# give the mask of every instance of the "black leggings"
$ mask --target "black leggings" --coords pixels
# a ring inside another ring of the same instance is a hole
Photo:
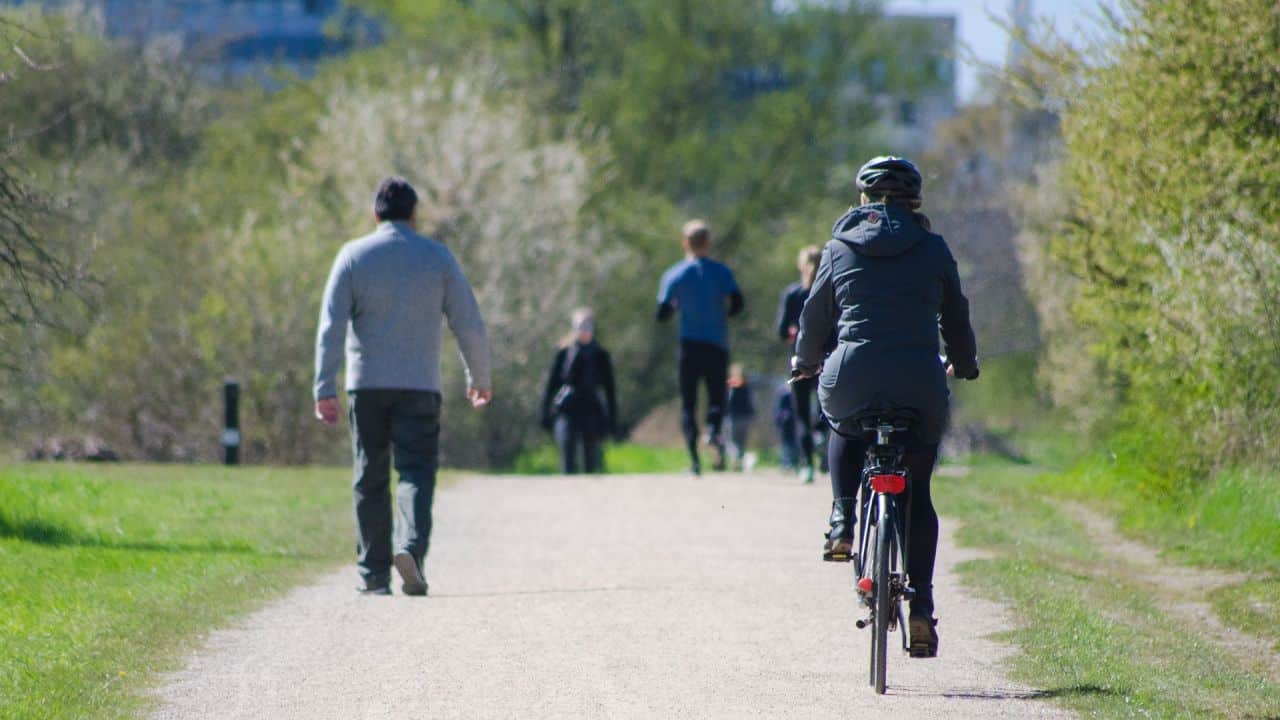
[[[706,421],[713,438],[719,442],[727,390],[728,350],[716,345],[694,341],[680,341],[678,363],[679,384],[681,399],[681,425],[691,457],[697,459],[698,426],[696,418],[698,383],[704,383],[707,389],[708,401]]]
[[[904,456],[904,463],[910,474],[909,499],[908,573],[911,585],[917,592],[910,606],[913,613],[932,615],[932,584],[938,540],[938,518],[930,496],[930,482],[938,451],[937,444],[908,443],[908,450]],[[857,497],[866,453],[873,441],[872,435],[848,436],[834,431],[830,434],[829,455],[833,494],[835,498]]]

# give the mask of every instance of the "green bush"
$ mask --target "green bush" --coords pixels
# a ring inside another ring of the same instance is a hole
[[[1134,429],[1143,438],[1136,444],[1179,473],[1280,458],[1280,266],[1280,63],[1280,15],[1269,0],[1202,0],[1190,3],[1122,1],[1104,57],[1070,67],[1074,84],[1063,108],[1062,186],[1067,194],[1066,207],[1048,247],[1049,259],[1078,280],[1069,288],[1071,317],[1083,331],[1072,340],[1088,344],[1122,410],[1110,425],[1112,430]]]

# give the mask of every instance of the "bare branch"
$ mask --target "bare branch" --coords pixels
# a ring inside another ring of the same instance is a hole
[[[55,64],[44,64],[38,63],[31,59],[20,46],[14,44],[12,47],[14,51],[25,64],[32,69],[38,71],[49,71],[58,69],[62,66]]]

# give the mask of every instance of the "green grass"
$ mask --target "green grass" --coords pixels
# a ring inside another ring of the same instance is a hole
[[[1172,556],[1188,563],[1280,574],[1280,472],[1228,470],[1194,483],[1171,484],[1142,466],[1111,456],[1100,456],[1084,462],[1059,478],[1052,488],[1058,493],[1091,501],[1111,511],[1119,519],[1122,529],[1169,551]]]
[[[959,535],[960,543],[990,550],[994,557],[964,563],[960,570],[973,590],[1008,603],[1014,608],[1019,627],[1006,635],[1023,650],[1011,660],[1013,673],[1085,716],[1113,718],[1274,717],[1280,709],[1280,686],[1252,673],[1233,657],[1206,641],[1197,627],[1164,613],[1149,589],[1135,583],[1122,568],[1111,566],[1083,529],[1059,509],[1062,478],[1025,465],[978,458],[969,477],[937,479],[935,501],[941,510],[966,522]],[[945,627],[945,598],[940,613]]]
[[[1246,582],[1217,590],[1211,599],[1219,617],[1229,624],[1251,634],[1270,640],[1276,652],[1280,654],[1280,577]]]
[[[689,458],[685,449],[680,447],[657,447],[626,443],[610,443],[605,446],[605,467],[608,473],[648,473],[683,472],[689,470]],[[513,467],[513,472],[521,474],[557,474],[559,470],[559,452],[553,444],[545,444],[520,454]]]
[[[133,718],[146,706],[142,688],[160,671],[173,667],[194,638],[232,613],[256,606],[321,568],[350,555],[350,500],[347,472],[334,469],[232,469],[186,466],[96,466],[12,465],[0,470],[0,718]]]

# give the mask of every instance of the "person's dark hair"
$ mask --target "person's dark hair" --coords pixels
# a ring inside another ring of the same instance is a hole
[[[375,196],[374,211],[378,219],[382,221],[406,220],[411,217],[418,201],[417,193],[406,179],[396,176],[392,176],[384,180],[379,186]]]

